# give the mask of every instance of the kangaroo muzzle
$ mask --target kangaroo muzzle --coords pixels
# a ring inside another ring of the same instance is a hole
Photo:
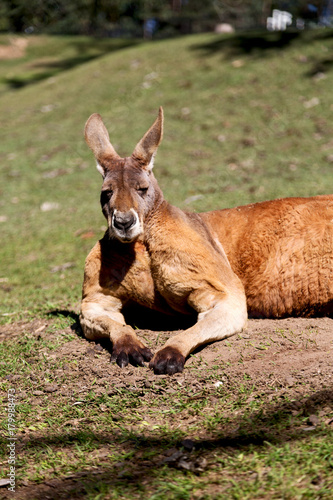
[[[111,228],[112,232],[117,239],[123,242],[130,242],[137,238],[142,232],[142,229],[137,212],[133,209],[129,209],[131,210],[127,212],[121,212],[117,210],[114,210],[111,223]]]

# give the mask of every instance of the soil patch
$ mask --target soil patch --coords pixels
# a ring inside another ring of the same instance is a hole
[[[24,56],[28,45],[28,40],[23,38],[18,38],[12,37],[14,38],[10,38],[8,45],[0,45],[0,60],[16,59]]]
[[[282,386],[293,385],[292,380],[303,379],[305,383],[319,388],[332,381],[333,351],[333,318],[290,318],[279,320],[249,320],[247,331],[223,341],[213,343],[198,350],[186,361],[184,372],[175,376],[155,375],[147,367],[141,368],[131,366],[121,369],[114,363],[110,363],[111,343],[107,341],[97,343],[86,340],[83,336],[79,326],[76,324],[70,329],[75,330],[75,338],[59,347],[53,354],[42,354],[54,359],[64,358],[69,364],[73,360],[77,361],[78,370],[67,372],[68,378],[79,383],[97,375],[103,380],[112,378],[112,384],[116,390],[124,386],[138,386],[145,381],[149,380],[153,381],[166,378],[170,381],[184,379],[187,384],[199,387],[198,374],[194,367],[204,373],[205,367],[210,368],[214,364],[216,379],[220,373],[231,380],[245,374],[255,383],[256,387],[271,385],[273,380]],[[39,319],[28,323],[23,322],[0,326],[0,341],[22,335],[22,331],[37,334],[41,339],[52,338],[55,333],[44,333],[51,321]],[[175,331],[159,332],[148,330],[139,330],[138,335],[155,353],[170,336],[174,335]]]
[[[21,374],[11,374],[7,378],[16,389],[19,400],[29,401],[33,408],[47,403],[60,397],[75,404],[82,400],[93,390],[96,396],[106,394],[111,397],[122,393],[134,395],[142,402],[136,410],[143,415],[145,430],[141,420],[131,422],[131,431],[139,435],[164,424],[161,410],[156,416],[149,411],[152,403],[163,394],[179,400],[179,391],[190,401],[208,400],[212,406],[222,403],[217,392],[222,388],[230,392],[242,384],[245,393],[248,388],[253,387],[245,404],[250,405],[255,398],[265,399],[266,403],[278,401],[278,411],[288,411],[292,415],[304,414],[304,431],[313,429],[320,425],[333,427],[333,386],[332,382],[333,350],[333,319],[327,318],[310,319],[289,318],[281,320],[250,320],[246,331],[229,339],[206,346],[192,355],[186,362],[184,372],[173,376],[155,375],[146,367],[140,368],[131,366],[121,369],[110,361],[111,344],[107,342],[100,343],[90,342],[84,338],[77,324],[60,332],[48,332],[52,321],[39,319],[29,323],[17,323],[0,327],[0,340],[19,338],[26,331],[44,341],[62,335],[72,334],[72,338],[52,351],[42,348],[37,352],[26,353],[25,361],[31,365],[30,376],[35,384],[31,391],[20,391]],[[67,477],[45,481],[40,484],[24,481],[15,493],[16,499],[47,498],[82,498],[78,486],[82,480],[94,481],[94,477],[110,482],[110,474],[102,464],[107,458],[106,444],[118,439],[115,433],[103,437],[98,452],[102,467],[84,472],[80,471]],[[174,467],[187,467],[195,473],[205,469],[207,450],[217,445],[216,430],[209,431],[203,428],[182,442],[182,450],[172,448],[153,461],[142,461],[136,471],[139,479],[148,474],[149,468],[167,464]],[[224,436],[219,445],[229,447],[236,443],[256,442],[260,433],[266,434],[264,419],[260,421],[260,428],[254,439],[253,431],[240,434],[237,422],[237,413],[233,409],[230,415],[232,425],[222,423],[219,432]],[[166,417],[168,425],[184,433],[200,416],[185,412]],[[157,332],[150,330],[140,330],[139,335],[154,352],[175,332]],[[53,364],[62,359],[62,365],[56,372],[51,383],[41,379],[34,367],[41,355],[47,359],[51,370]],[[44,434],[27,430],[18,437],[23,450],[30,440],[43,439]],[[198,461],[185,461],[184,447],[194,448],[194,442],[197,450],[203,449],[203,454]],[[82,419],[71,419],[64,424],[73,430],[88,426],[95,429],[93,422]],[[1,487],[2,498],[10,498],[12,493]],[[115,422],[121,422],[124,416],[116,413],[113,417]],[[101,412],[108,411],[100,404]],[[277,411],[275,406],[267,412]],[[228,420],[227,408],[224,417]],[[276,435],[277,440],[285,438]],[[130,467],[125,464],[118,467]]]

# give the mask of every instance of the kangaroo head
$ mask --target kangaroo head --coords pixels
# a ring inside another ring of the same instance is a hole
[[[154,123],[139,142],[130,157],[121,158],[116,152],[110,142],[109,135],[100,115],[96,114],[91,115],[85,126],[85,140],[95,155],[98,171],[103,175],[103,182],[101,194],[102,211],[107,220],[110,237],[115,237],[122,242],[127,243],[134,241],[144,232],[144,223],[148,215],[163,198],[162,192],[159,188],[152,172],[155,154],[162,138],[163,130],[163,111],[160,107],[158,116]]]

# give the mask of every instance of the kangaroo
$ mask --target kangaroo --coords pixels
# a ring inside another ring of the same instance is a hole
[[[186,357],[198,347],[212,341],[221,340],[240,332],[247,326],[247,314],[259,318],[267,317],[278,318],[293,315],[329,315],[333,309],[333,195],[304,198],[286,198],[204,213],[186,213],[165,200],[152,171],[157,150],[163,136],[163,111],[160,107],[157,119],[136,146],[130,157],[120,158],[111,144],[107,130],[99,114],[92,114],[85,125],[85,138],[97,161],[97,169],[102,175],[101,207],[108,224],[106,234],[94,247],[86,259],[80,320],[86,338],[94,340],[106,337],[112,341],[112,359],[122,368],[129,363],[141,366],[147,361],[156,374],[172,374],[183,371]],[[169,314],[195,314],[197,319],[193,326],[170,337],[163,347],[154,354],[140,340],[132,327],[126,324],[123,313],[124,306],[134,302],[147,308]]]

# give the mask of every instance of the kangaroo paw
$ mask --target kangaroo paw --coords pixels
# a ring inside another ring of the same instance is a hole
[[[131,338],[126,337],[113,345],[113,349],[111,358],[111,362],[114,361],[122,368],[128,365],[129,363],[135,366],[144,366],[144,363],[149,361],[152,359],[153,355],[149,348],[145,347],[141,342],[136,341]]]
[[[155,354],[154,358],[150,362],[149,367],[153,370],[155,374],[167,374],[171,375],[178,372],[182,372],[184,368],[185,358],[180,352],[177,348],[167,346],[163,348]]]

